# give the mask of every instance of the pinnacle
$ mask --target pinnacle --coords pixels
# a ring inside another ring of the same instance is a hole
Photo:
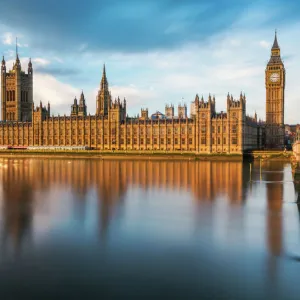
[[[273,49],[279,49],[279,47],[277,39],[277,31],[275,31],[275,35],[274,42],[272,48]]]

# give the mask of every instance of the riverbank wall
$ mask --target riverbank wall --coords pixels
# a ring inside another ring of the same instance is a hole
[[[68,158],[72,159],[85,158],[101,159],[106,160],[187,160],[191,161],[204,160],[229,161],[243,161],[243,155],[235,154],[197,154],[189,152],[162,152],[154,151],[156,152],[149,151],[145,152],[139,151],[134,152],[134,151],[127,152],[123,151],[117,151],[105,152],[93,150],[72,151],[60,150],[51,151],[47,150],[0,150],[0,158],[3,157],[9,158],[14,157],[29,157],[52,158]]]
[[[81,150],[71,151],[73,150],[0,150],[0,157],[30,157],[53,158],[68,158],[72,159],[81,158],[89,158],[107,160],[185,160],[194,161],[201,160],[232,161],[255,160],[271,160],[290,161],[293,152],[287,151],[255,151],[247,153],[243,155],[239,154],[199,154],[187,152],[141,151],[111,151]]]

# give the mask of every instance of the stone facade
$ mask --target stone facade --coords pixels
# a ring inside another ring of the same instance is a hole
[[[20,66],[16,67],[18,63],[18,57],[15,65],[9,76],[4,71],[2,77],[2,116],[3,120],[0,124],[0,144],[10,146],[42,146],[75,147],[82,146],[105,151],[117,150],[130,151],[173,151],[209,154],[213,153],[226,154],[241,154],[245,151],[260,148],[262,144],[262,127],[255,117],[246,116],[246,97],[241,93],[239,99],[236,100],[228,94],[227,99],[227,112],[216,113],[216,99],[210,95],[206,101],[196,95],[194,103],[194,115],[188,119],[186,105],[178,105],[178,115],[174,117],[174,105],[166,106],[166,115],[161,114],[156,118],[155,114],[149,117],[147,108],[141,109],[141,117],[129,118],[126,114],[126,100],[121,101],[119,97],[113,101],[109,89],[105,66],[96,101],[96,114],[92,116],[86,114],[86,106],[83,91],[80,97],[79,105],[76,98],[71,108],[71,116],[50,116],[50,103],[47,108],[41,104],[34,109],[32,98],[32,66],[30,61],[29,65],[28,74],[25,75]],[[7,83],[7,77],[20,75],[23,79],[18,98],[15,99],[13,108],[6,105],[6,91],[12,90],[12,86],[18,89],[17,78],[12,85]],[[19,95],[24,91],[28,91],[28,95],[23,98]],[[26,104],[30,105],[30,112],[21,99],[27,99]],[[7,118],[7,113],[13,110],[15,114]],[[5,70],[5,62],[3,58],[2,69]]]
[[[271,52],[271,57],[267,65],[265,73],[266,97],[266,122],[265,126],[266,138],[266,143],[265,147],[271,149],[273,148],[278,149],[283,149],[285,143],[284,136],[285,138],[284,117],[285,91],[285,70],[284,65],[281,59],[280,52],[280,48],[278,44],[277,36],[275,32],[275,38]]]
[[[1,113],[2,121],[16,121],[20,122],[27,121],[31,121],[32,117],[33,89],[33,70],[31,60],[29,61],[28,66],[28,72],[27,74],[21,69],[21,65],[18,54],[16,56],[16,61],[13,66],[12,70],[10,70],[7,74],[6,69],[6,63],[3,56],[1,70]]]

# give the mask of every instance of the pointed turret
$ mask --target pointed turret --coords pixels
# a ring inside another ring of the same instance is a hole
[[[105,64],[103,66],[103,70],[101,82],[101,88],[108,88],[108,83],[106,75],[106,71]]]
[[[32,61],[31,63],[31,58],[29,59],[28,68],[28,74],[31,74],[31,76],[33,72]]]
[[[85,105],[85,99],[83,91],[83,89],[80,97],[80,103],[79,101],[80,105]]]
[[[85,103],[85,99],[84,94],[82,89],[82,92],[80,96],[80,98],[78,110],[78,115],[83,116],[85,117],[87,113],[87,108]]]
[[[50,117],[50,102],[48,100],[48,117]]]
[[[280,49],[279,44],[278,46],[277,35],[277,31],[275,31],[275,36],[273,46],[272,45],[272,50],[276,49]]]
[[[15,67],[19,69],[21,68],[21,65],[18,52],[18,48],[17,37],[16,40],[16,58]]]
[[[280,48],[278,44],[277,36],[277,32],[275,30],[275,36],[273,45],[271,51],[271,57],[269,63],[270,64],[282,63],[280,55]]]
[[[6,63],[3,55],[1,70],[2,68],[2,73],[6,71]]]
[[[106,116],[110,107],[111,103],[111,96],[109,90],[108,83],[106,75],[106,71],[105,64],[103,66],[103,72],[100,86],[100,90],[98,92],[97,99],[96,114],[99,115]]]

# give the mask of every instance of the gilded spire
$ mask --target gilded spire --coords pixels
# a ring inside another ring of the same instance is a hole
[[[272,47],[272,51],[274,49],[280,49],[278,44],[277,37],[277,32],[275,29],[275,35],[274,42]]]

